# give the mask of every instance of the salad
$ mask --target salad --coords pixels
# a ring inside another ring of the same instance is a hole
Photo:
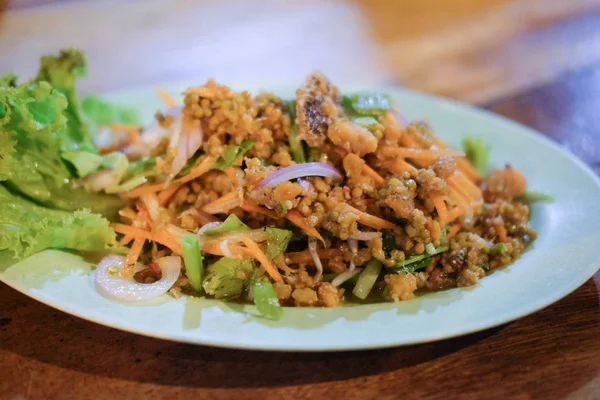
[[[297,90],[295,98],[283,99],[269,93],[236,92],[209,79],[206,84],[188,88],[179,100],[157,90],[165,104],[149,126],[140,126],[136,110],[114,105],[92,95],[80,100],[75,89],[76,79],[86,73],[85,58],[79,50],[71,49],[42,58],[37,78],[20,84],[12,73],[0,78],[0,246],[21,259],[47,248],[108,252],[94,270],[96,289],[109,298],[129,302],[145,301],[167,293],[175,297],[186,295],[255,303],[261,315],[279,319],[284,306],[338,306],[346,302],[411,300],[417,293],[473,285],[492,271],[514,262],[537,237],[529,224],[530,202],[550,199],[528,191],[525,176],[510,166],[490,171],[486,162],[491,148],[475,137],[464,137],[463,151],[449,148],[425,121],[406,122],[387,94],[371,92],[342,93],[322,74],[313,72]]]

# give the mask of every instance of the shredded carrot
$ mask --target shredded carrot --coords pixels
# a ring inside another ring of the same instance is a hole
[[[359,217],[358,221],[362,224],[378,230],[385,229],[391,229],[396,228],[394,224],[390,222],[380,218],[359,210],[347,204],[339,204],[336,209],[341,212],[344,211],[350,212],[355,214]]]
[[[264,207],[262,207],[253,201],[246,198],[241,206],[241,207],[244,211],[258,213],[275,219],[279,217],[277,215],[275,212],[268,209]]]
[[[404,146],[410,148],[420,148],[419,144],[414,137],[405,134],[400,137],[400,143]]]
[[[446,181],[450,187],[452,189],[458,193],[461,196],[468,202],[470,203],[474,201],[476,201],[475,200],[465,188],[458,183],[456,179],[455,180],[456,175],[447,178]]]
[[[237,179],[237,175],[235,170],[234,168],[230,166],[231,167],[226,168],[224,171],[227,176],[232,179]]]
[[[469,179],[463,174],[459,171],[455,174],[455,178],[459,185],[461,185],[469,195],[474,201],[481,200],[483,196],[480,188],[477,186]]]
[[[414,175],[418,170],[413,166],[404,160],[400,158],[397,159],[389,159],[381,162],[382,165],[390,171],[395,174],[400,175],[405,172],[408,172]]]
[[[141,186],[133,189],[127,193],[127,197],[133,198],[148,193],[152,193],[167,189],[170,186],[183,184],[193,180],[199,177],[205,173],[209,171],[214,163],[214,158],[208,157],[199,164],[190,170],[188,174],[178,179],[174,180],[166,187],[164,183],[162,183],[151,185]]]
[[[362,173],[367,176],[371,178],[375,183],[377,185],[381,186],[385,184],[385,179],[380,175],[373,169],[368,165],[365,163],[362,168]]]
[[[220,256],[225,256],[221,247],[221,240],[212,240],[205,243],[202,248],[202,252],[208,254]],[[234,256],[247,259],[252,257],[248,249],[238,245],[232,244],[228,244],[229,250]]]
[[[211,214],[226,213],[236,207],[240,206],[241,202],[237,191],[232,191],[202,207],[202,210],[206,212]]]
[[[450,191],[449,194],[450,198],[454,201],[457,206],[460,207],[467,217],[472,217],[473,215],[473,210],[471,206],[467,200],[462,196],[454,188],[450,187]]]
[[[471,164],[466,158],[462,157],[457,157],[456,162],[458,169],[473,182],[480,182],[482,178],[480,174],[475,170]]]
[[[380,151],[380,155],[387,158],[397,157],[419,159],[429,159],[444,156],[463,156],[463,153],[452,149],[421,149],[402,147],[394,147],[389,146],[383,147]]]
[[[260,248],[255,242],[248,237],[244,237],[243,242],[249,250],[255,259],[258,260],[265,269],[270,276],[276,281],[283,281],[282,277],[277,268],[274,267]]]
[[[128,244],[134,239],[133,236],[125,235],[118,243],[119,245],[124,246]]]
[[[448,213],[446,205],[444,200],[442,196],[438,193],[432,193],[430,196],[433,203],[438,214],[440,221],[441,224],[445,224],[448,219]]]
[[[284,258],[288,264],[313,264],[314,262],[313,258],[309,250],[304,250],[306,251],[294,252],[284,254]],[[343,253],[340,249],[334,248],[327,249],[321,249],[317,250],[317,254],[321,260],[329,259],[343,255]]]
[[[160,88],[155,88],[155,91],[168,108],[172,108],[177,106],[177,104],[175,100],[166,92]]]
[[[154,241],[170,248],[174,252],[180,256],[182,253],[181,245],[179,243],[179,238],[164,232],[152,232],[131,226],[116,223],[111,225],[116,232],[131,236],[137,239],[149,240]]]
[[[461,216],[465,213],[465,210],[461,207],[456,207],[454,208],[448,212],[447,217],[447,221],[445,222],[452,222],[456,219]]]
[[[508,242],[508,234],[506,229],[503,224],[498,222],[499,223],[494,223],[493,226],[501,242],[505,243]]]
[[[449,239],[453,238],[460,230],[461,229],[461,225],[458,223],[454,223],[451,228],[446,237]]]
[[[159,205],[163,207],[166,205],[169,200],[177,191],[180,187],[179,185],[174,185],[170,186],[164,190],[158,193],[157,197]]]
[[[126,265],[134,265],[137,261],[145,243],[146,239],[138,237],[136,238],[135,238],[126,259]]]
[[[441,227],[439,222],[435,220],[431,220],[428,227],[430,232],[431,237],[433,240],[437,240],[441,239],[442,235]]]
[[[323,237],[319,233],[316,228],[307,225],[304,218],[300,212],[294,209],[287,211],[286,217],[288,220],[298,227],[304,232],[308,235],[314,237],[318,239],[322,242],[324,242]]]

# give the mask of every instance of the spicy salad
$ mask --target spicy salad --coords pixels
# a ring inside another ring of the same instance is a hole
[[[333,307],[352,301],[400,301],[412,299],[417,293],[473,285],[492,271],[514,262],[537,237],[529,222],[531,200],[548,200],[542,195],[528,193],[525,176],[510,166],[490,171],[486,163],[490,148],[473,136],[464,138],[462,151],[450,148],[425,121],[407,122],[386,94],[372,92],[342,93],[323,74],[313,72],[297,90],[295,98],[282,99],[273,94],[234,91],[211,80],[205,84],[188,88],[179,99],[157,90],[165,104],[148,127],[139,125],[136,112],[90,96],[80,102],[74,87],[76,78],[86,70],[81,52],[72,49],[44,58],[37,79],[17,86],[14,74],[0,80],[0,246],[22,258],[49,247],[86,251],[110,250],[95,269],[95,287],[105,296],[122,301],[145,301],[166,293],[176,297],[187,295],[254,303],[264,317],[279,318],[283,306]]]

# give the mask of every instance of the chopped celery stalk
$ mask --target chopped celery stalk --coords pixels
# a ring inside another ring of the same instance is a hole
[[[306,159],[304,149],[301,141],[298,137],[298,127],[296,123],[296,104],[294,100],[287,102],[288,111],[290,115],[291,125],[290,132],[288,138],[290,149],[291,154],[294,161],[299,164],[302,163],[306,163]]]
[[[382,263],[376,259],[372,259],[367,265],[365,269],[361,273],[355,286],[353,290],[353,294],[357,297],[363,300],[365,299],[371,291],[378,277],[382,267]]]
[[[544,193],[536,192],[526,192],[525,194],[518,199],[519,200],[525,203],[542,202],[554,202],[555,198],[552,196]]]
[[[180,240],[182,247],[186,271],[190,284],[196,291],[201,292],[202,290],[202,284],[204,272],[203,261],[203,257],[201,253],[196,235],[190,234],[184,234]]]
[[[429,243],[425,246],[425,250],[427,254],[431,255],[436,254],[436,250],[434,245],[432,244],[434,243]]]
[[[253,292],[254,300],[257,309],[262,316],[272,319],[277,320],[281,318],[283,311],[276,292],[272,284],[266,279],[257,279],[254,284]]]

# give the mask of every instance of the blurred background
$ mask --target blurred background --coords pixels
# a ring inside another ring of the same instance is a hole
[[[66,46],[76,46],[85,50],[89,65],[89,78],[81,84],[82,90],[100,92],[163,82],[202,81],[211,76],[221,81],[268,80],[273,83],[300,82],[312,69],[320,69],[338,83],[394,84],[455,98],[489,108],[541,130],[568,147],[600,171],[599,135],[597,131],[600,84],[600,0],[396,0],[301,1],[249,0],[212,1],[164,0],[0,0],[0,72],[13,71],[25,78],[34,75],[39,56]]]

